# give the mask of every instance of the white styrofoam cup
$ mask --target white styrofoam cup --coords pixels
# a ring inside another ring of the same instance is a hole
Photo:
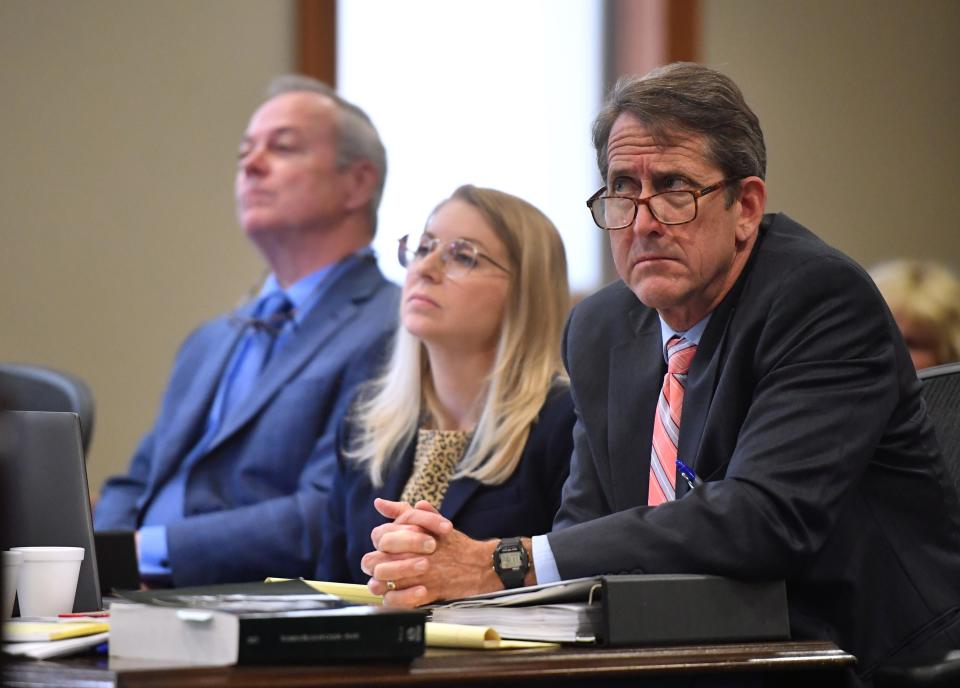
[[[71,613],[73,609],[80,568],[85,552],[83,547],[15,547],[10,550],[22,553],[23,557],[18,578],[17,589],[21,617],[54,616],[61,613]]]
[[[18,574],[22,562],[23,556],[21,552],[9,551],[3,551],[2,554],[2,606],[0,606],[0,618],[9,618],[12,614],[13,607],[17,589]]]

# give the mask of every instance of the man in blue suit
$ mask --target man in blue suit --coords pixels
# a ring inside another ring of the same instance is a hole
[[[321,525],[335,461],[335,431],[366,365],[361,356],[366,344],[395,329],[399,291],[381,275],[370,249],[385,178],[385,150],[367,114],[319,82],[303,77],[280,77],[271,84],[266,101],[254,112],[240,145],[235,190],[239,223],[272,269],[257,298],[237,310],[199,326],[180,348],[156,423],[137,449],[127,474],[107,480],[95,510],[96,529],[136,529],[141,576],[147,583],[185,585],[261,579],[268,575],[295,577],[313,572],[320,547]]]

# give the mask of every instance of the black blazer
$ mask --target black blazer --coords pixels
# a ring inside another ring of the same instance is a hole
[[[487,486],[471,479],[459,479],[450,482],[440,510],[460,530],[475,539],[539,534],[549,530],[560,501],[562,486],[568,474],[572,447],[573,407],[568,388],[564,385],[552,388],[532,427],[520,461],[513,475],[501,485]],[[361,556],[372,550],[370,535],[372,528],[387,521],[372,507],[375,496],[398,501],[412,470],[415,451],[414,441],[403,449],[397,461],[389,471],[384,486],[378,490],[373,487],[365,471],[344,460],[342,450],[338,457],[338,467],[329,503],[323,538],[323,548],[317,571],[319,580],[365,583],[369,578],[360,569]],[[346,420],[341,427],[341,448],[349,445],[352,425]]]
[[[563,578],[621,572],[716,574],[747,579],[786,579],[793,637],[829,639],[859,657],[858,672],[867,677],[881,660],[922,648],[960,647],[960,508],[949,485],[912,364],[894,321],[869,277],[860,267],[784,215],[765,216],[757,244],[742,276],[711,317],[688,375],[678,453],[707,483],[689,492],[679,479],[677,501],[651,509],[646,506],[653,413],[665,370],[658,313],[642,305],[624,284],[611,285],[580,304],[568,321],[563,348],[578,414],[570,476],[549,542]]]

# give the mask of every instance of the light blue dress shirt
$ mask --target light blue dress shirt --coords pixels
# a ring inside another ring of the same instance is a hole
[[[215,435],[223,419],[224,395],[229,387],[228,383],[237,370],[246,351],[242,336],[235,347],[216,392],[207,417],[204,432],[195,446],[180,464],[177,471],[161,488],[144,515],[143,524],[139,530],[139,564],[141,577],[149,581],[164,582],[172,575],[169,562],[166,524],[183,519],[186,481],[191,469],[203,454],[207,444]],[[279,291],[284,291],[293,306],[293,317],[276,336],[273,347],[275,352],[279,351],[298,328],[306,315],[316,305],[330,285],[357,260],[366,259],[373,251],[368,247],[336,263],[326,266],[304,277],[286,289],[282,290],[274,273],[268,276],[258,294],[258,306],[254,316],[261,316],[260,310],[267,296]]]
[[[538,584],[542,584],[554,582],[561,580],[557,565],[547,535],[532,536],[532,551]],[[698,345],[712,314],[712,312],[685,332],[676,332],[660,317],[663,357],[667,362],[667,342],[674,336],[680,336],[697,345]]]

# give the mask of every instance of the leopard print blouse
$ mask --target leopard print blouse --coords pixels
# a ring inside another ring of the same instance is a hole
[[[450,478],[469,444],[473,432],[465,431],[449,431],[430,429],[418,429],[413,470],[401,495],[401,500],[413,504],[421,500],[429,501],[435,508],[439,509],[448,487]]]

